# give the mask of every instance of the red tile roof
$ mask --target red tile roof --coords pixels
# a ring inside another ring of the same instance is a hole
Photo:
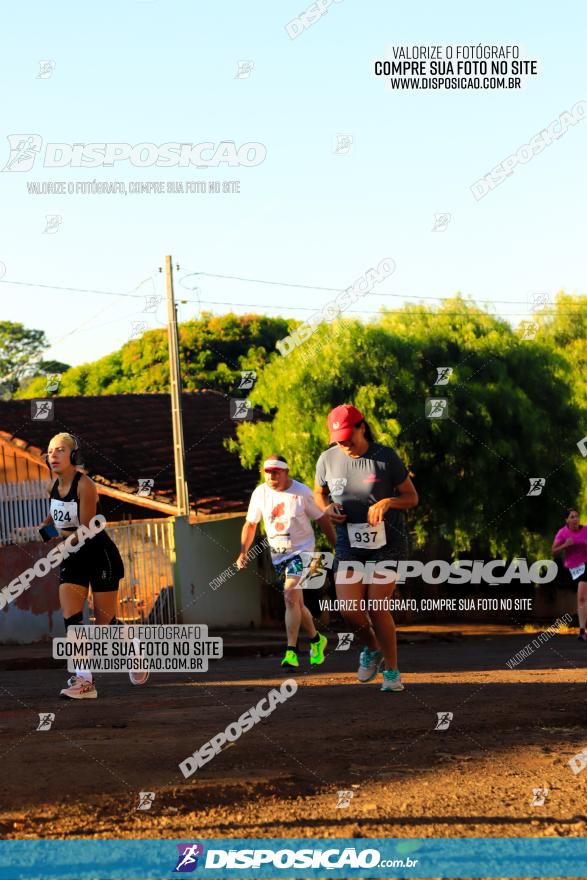
[[[139,479],[154,479],[153,499],[175,504],[175,485],[170,397],[166,393],[93,396],[89,397],[55,397],[54,421],[31,420],[31,400],[0,401],[0,432],[15,445],[36,455],[45,450],[51,437],[60,431],[68,431],[80,437],[86,470],[98,483],[135,494]],[[242,469],[237,455],[228,452],[222,444],[226,437],[235,437],[235,422],[230,418],[228,397],[214,390],[183,393],[182,402],[187,477],[191,509],[213,514],[245,510],[252,490],[259,481],[258,471]],[[255,412],[255,418],[268,419],[265,414]]]

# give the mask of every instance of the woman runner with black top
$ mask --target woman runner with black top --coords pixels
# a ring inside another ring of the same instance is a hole
[[[326,511],[336,526],[335,575],[337,598],[342,601],[341,614],[366,643],[360,655],[358,679],[362,683],[372,680],[384,665],[382,691],[403,691],[397,659],[396,632],[388,601],[395,587],[393,582],[384,583],[376,572],[370,575],[352,570],[350,563],[377,563],[394,562],[406,558],[408,542],[403,511],[418,505],[418,495],[405,466],[393,449],[374,441],[369,427],[360,411],[352,405],[341,405],[330,412],[327,422],[332,446],[320,456],[316,467],[315,500],[320,509]],[[330,493],[332,504],[327,501]]]
[[[63,559],[60,566],[59,596],[66,632],[69,626],[83,625],[83,610],[91,583],[96,623],[100,625],[115,625],[119,582],[124,576],[124,566],[116,545],[103,530],[86,539],[78,549]],[[68,538],[82,526],[89,527],[90,521],[100,513],[97,489],[92,480],[77,469],[80,462],[80,446],[73,434],[59,432],[49,443],[47,461],[56,479],[50,492],[50,514],[41,525],[46,526],[54,524],[61,538]],[[60,694],[70,699],[95,699],[97,695],[91,672],[77,671]]]

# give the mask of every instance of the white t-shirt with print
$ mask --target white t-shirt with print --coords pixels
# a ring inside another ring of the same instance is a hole
[[[275,565],[303,551],[314,551],[315,539],[311,521],[323,517],[323,512],[315,503],[311,488],[293,479],[290,487],[284,491],[273,490],[266,483],[257,487],[252,494],[246,518],[248,522],[257,523],[263,518],[271,552],[272,561]]]

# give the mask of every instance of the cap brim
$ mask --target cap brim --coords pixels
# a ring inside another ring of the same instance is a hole
[[[354,431],[354,427],[348,427],[350,428],[341,429],[330,433],[330,442],[342,442],[346,441],[350,439]]]

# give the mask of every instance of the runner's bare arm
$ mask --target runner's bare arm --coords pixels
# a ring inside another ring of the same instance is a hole
[[[368,521],[370,525],[375,525],[383,520],[385,513],[390,509],[398,509],[403,510],[410,509],[417,506],[419,499],[417,492],[410,477],[408,477],[396,487],[401,494],[396,497],[382,499],[368,509]]]
[[[38,527],[39,529],[50,525],[54,525],[54,521],[50,512],[47,517],[40,523]],[[49,494],[49,500],[50,498],[50,492]]]
[[[346,515],[338,513],[336,511],[334,503],[328,503],[328,497],[329,491],[327,486],[321,486],[317,483],[315,483],[314,494],[314,499],[318,507],[327,514],[334,523],[342,523],[346,521]]]
[[[574,544],[573,540],[569,537],[566,541],[560,544],[556,545],[553,543],[551,550],[552,554],[554,555],[566,549]]]
[[[248,562],[247,555],[255,536],[258,524],[246,521],[241,532],[241,550],[236,562],[237,568],[240,569],[245,568]]]
[[[322,486],[315,482],[314,493],[314,499],[318,507],[324,512],[329,505],[328,498],[328,486]]]
[[[98,501],[98,493],[97,488],[93,481],[88,477],[84,475],[80,480],[78,485],[79,491],[79,516],[80,524],[89,528],[90,521],[96,516]]]

